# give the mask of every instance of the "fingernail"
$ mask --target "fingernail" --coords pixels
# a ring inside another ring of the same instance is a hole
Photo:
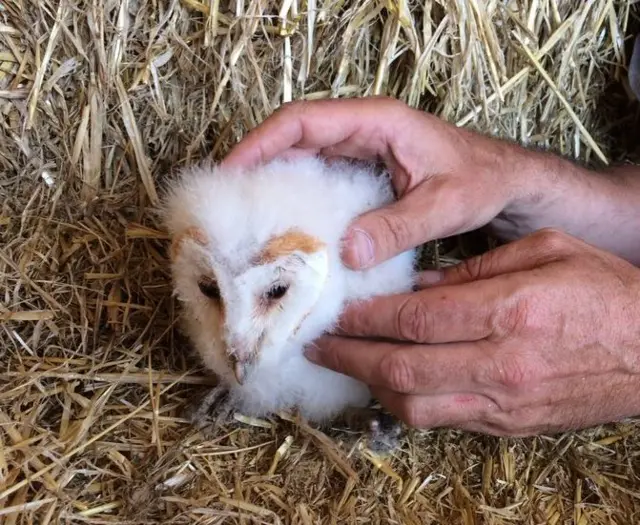
[[[320,357],[320,353],[316,346],[309,346],[305,348],[303,352],[306,358],[311,361],[315,363],[317,363],[318,362]]]
[[[374,256],[374,249],[373,240],[367,232],[358,228],[353,228],[346,237],[346,243],[345,254],[350,262],[355,262],[359,268],[366,268],[373,262]]]
[[[436,284],[442,281],[444,277],[444,272],[437,270],[426,270],[422,272],[420,280],[425,284]]]

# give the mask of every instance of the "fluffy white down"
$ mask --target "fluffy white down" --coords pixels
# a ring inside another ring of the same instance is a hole
[[[391,202],[393,195],[388,177],[376,175],[374,168],[348,162],[328,163],[318,158],[310,157],[293,160],[277,160],[251,170],[226,169],[204,164],[183,170],[170,190],[166,201],[165,218],[170,233],[174,234],[194,226],[202,229],[213,242],[211,249],[218,257],[236,266],[239,274],[270,238],[295,228],[321,239],[329,248],[329,274],[319,299],[296,333],[282,346],[262,353],[248,380],[242,386],[236,383],[222,354],[213,342],[215,335],[204,314],[205,302],[197,290],[198,269],[189,267],[186,258],[174,261],[173,270],[176,293],[184,306],[189,334],[206,366],[230,387],[231,400],[241,412],[258,416],[285,410],[296,409],[309,420],[320,422],[333,418],[348,406],[364,406],[371,400],[368,388],[358,381],[314,365],[303,357],[303,347],[333,327],[347,301],[367,299],[375,295],[385,295],[409,291],[414,283],[414,251],[409,251],[366,271],[351,271],[342,264],[340,257],[341,240],[350,222],[364,212]]]

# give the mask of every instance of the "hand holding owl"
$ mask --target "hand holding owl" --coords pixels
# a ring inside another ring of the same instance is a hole
[[[491,433],[521,435],[586,426],[640,413],[636,392],[640,384],[640,344],[636,328],[640,325],[640,270],[632,265],[640,263],[640,178],[637,169],[629,167],[595,173],[549,153],[528,151],[522,147],[461,129],[390,99],[373,98],[288,104],[250,133],[224,161],[229,166],[252,166],[279,156],[298,157],[313,154],[385,161],[399,200],[363,214],[353,221],[344,239],[343,259],[346,265],[357,270],[372,268],[396,254],[428,241],[488,226],[504,241],[516,241],[443,272],[425,272],[420,278],[423,290],[376,299],[349,307],[342,317],[337,336],[326,337],[308,350],[308,357],[318,364],[363,381],[390,411],[414,426],[452,426]],[[388,342],[373,342],[372,337],[386,337]]]
[[[368,268],[419,244],[488,226],[500,239],[514,240],[546,227],[557,228],[640,265],[640,180],[635,169],[617,169],[597,174],[551,153],[528,150],[513,143],[492,138],[458,127],[392,99],[372,97],[356,99],[337,99],[292,103],[284,106],[252,131],[234,148],[222,163],[229,167],[249,167],[279,157],[296,157],[318,153],[324,156],[384,161],[389,171],[399,200],[382,208],[364,214],[353,222],[345,238],[344,263],[355,269]]]
[[[415,293],[379,298],[346,310],[340,322],[340,335],[325,337],[307,352],[313,362],[356,378],[370,385],[373,394],[389,411],[413,427],[453,427],[495,435],[525,436],[581,428],[640,414],[640,340],[637,335],[640,324],[640,270],[625,261],[557,231],[544,230],[444,270],[440,281]],[[371,341],[364,338],[384,338],[386,342]]]

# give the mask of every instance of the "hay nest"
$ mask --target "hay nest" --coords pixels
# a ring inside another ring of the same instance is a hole
[[[631,523],[640,520],[640,425],[634,420],[558,436],[529,439],[497,439],[446,430],[413,432],[396,455],[381,464],[344,438],[329,437],[303,424],[278,418],[259,426],[239,422],[206,438],[187,425],[182,408],[210,382],[178,332],[167,264],[166,237],[152,214],[164,173],[211,153],[216,158],[285,100],[388,93],[453,122],[592,163],[619,160],[629,152],[615,146],[614,129],[627,129],[638,118],[624,85],[633,2],[609,0],[435,1],[299,1],[139,0],[7,0],[0,3],[0,165],[0,294],[0,519],[5,523],[408,523]],[[611,106],[624,110],[619,115],[602,109]]]

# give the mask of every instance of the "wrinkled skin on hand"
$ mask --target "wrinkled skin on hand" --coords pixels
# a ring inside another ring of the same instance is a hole
[[[308,358],[321,365],[360,379],[373,386],[373,394],[395,415],[413,427],[454,427],[491,434],[522,436],[580,428],[640,414],[640,270],[625,261],[554,230],[544,230],[443,271],[441,281],[415,293],[371,300],[348,308],[341,321],[339,335],[325,337],[309,349]],[[362,337],[386,338],[385,342],[367,340]]]

